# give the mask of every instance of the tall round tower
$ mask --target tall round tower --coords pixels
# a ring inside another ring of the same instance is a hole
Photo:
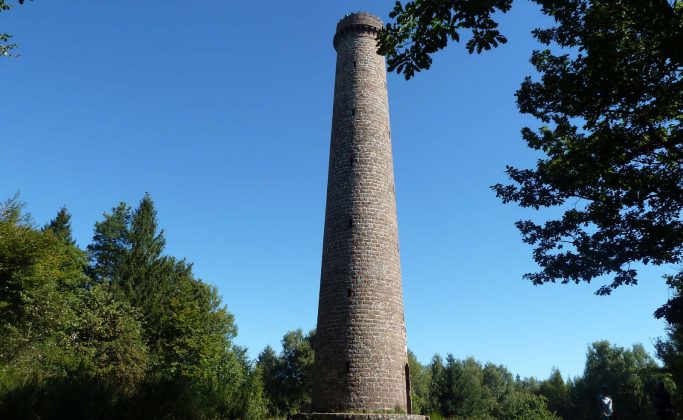
[[[321,413],[330,412],[389,411],[410,412],[409,383],[394,183],[385,65],[384,57],[377,54],[377,35],[383,25],[381,19],[366,13],[352,13],[338,23],[334,40],[337,57],[322,264],[315,350],[316,354],[313,399],[314,411]]]

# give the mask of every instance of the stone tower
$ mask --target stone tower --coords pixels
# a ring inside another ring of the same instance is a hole
[[[380,19],[367,13],[353,13],[343,18],[337,25],[333,43],[337,56],[322,263],[317,327],[313,406],[316,413],[395,412],[410,413],[409,383],[394,183],[385,64],[384,57],[377,54],[377,35],[383,25]]]

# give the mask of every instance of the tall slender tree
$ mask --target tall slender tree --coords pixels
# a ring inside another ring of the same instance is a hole
[[[127,234],[128,250],[125,261],[124,274],[122,281],[122,286],[135,306],[144,306],[149,308],[158,303],[156,297],[161,293],[164,286],[163,280],[158,279],[163,261],[162,255],[165,245],[163,230],[158,230],[157,214],[154,204],[149,194],[145,194],[136,209],[132,212]],[[191,270],[191,266],[187,266],[187,270]]]

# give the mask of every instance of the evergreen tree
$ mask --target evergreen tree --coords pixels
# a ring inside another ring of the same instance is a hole
[[[43,231],[49,231],[69,245],[75,245],[75,242],[72,236],[71,223],[71,215],[65,207],[61,207],[54,219],[44,226]]]
[[[127,234],[128,250],[125,261],[124,274],[121,286],[134,306],[152,306],[157,303],[154,297],[161,292],[162,282],[158,280],[159,266],[162,262],[161,256],[165,246],[163,231],[158,231],[157,214],[150,195],[146,194],[132,214]],[[191,266],[186,267],[190,270]]]
[[[130,248],[128,234],[131,211],[130,207],[122,201],[117,207],[113,208],[111,213],[103,213],[104,220],[95,223],[94,233],[92,241],[87,247],[88,254],[90,259],[90,274],[95,281],[102,282],[110,282],[120,289],[123,282],[122,276],[128,253]]]
[[[237,332],[233,317],[222,304],[216,289],[195,278],[190,263],[163,255],[165,243],[163,232],[158,228],[157,213],[151,198],[147,193],[133,211],[124,202],[104,216],[104,220],[96,223],[93,241],[88,249],[91,260],[90,272],[96,281],[110,283],[118,299],[124,300],[141,314],[144,341],[149,350],[150,363],[146,380],[146,403],[156,408],[145,413],[148,417],[169,416],[213,416],[208,413],[228,412],[230,417],[241,417],[240,409],[246,407],[239,398],[247,380],[248,363],[243,360],[243,353],[233,345],[232,341]]]
[[[472,357],[461,361],[456,359],[449,353],[446,359],[446,379],[445,384],[446,392],[441,395],[441,405],[443,414],[447,416],[470,417],[480,417],[488,414],[489,405],[486,396],[486,392],[483,386],[483,373],[481,367]]]
[[[555,367],[548,378],[540,383],[538,393],[542,396],[546,398],[549,410],[566,419],[569,418],[572,411],[571,402],[571,389],[569,384],[565,383],[560,371]]]
[[[237,331],[233,316],[226,310],[216,289],[195,278],[190,263],[163,255],[163,234],[158,231],[153,203],[147,194],[133,213],[123,202],[96,224],[93,243],[87,248],[91,263],[86,272],[86,254],[75,246],[64,233],[70,218],[65,210],[42,230],[35,229],[17,196],[0,206],[0,335],[4,339],[0,348],[0,418],[30,418],[52,416],[75,418],[260,418],[267,406],[261,391],[262,372],[252,370],[243,350],[232,343]],[[296,351],[290,351],[294,360],[301,358]]]
[[[430,410],[423,410],[435,418],[445,417],[450,418],[485,419],[495,418],[506,419],[543,419],[554,420],[559,418],[548,409],[545,397],[537,394],[538,385],[535,380],[514,378],[504,366],[488,363],[484,366],[473,358],[458,360],[448,354],[445,365],[439,355],[435,355],[430,365],[431,379],[429,386]]]

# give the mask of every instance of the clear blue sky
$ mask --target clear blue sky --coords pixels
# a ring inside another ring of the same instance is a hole
[[[73,233],[82,248],[90,242],[94,222],[121,200],[135,205],[146,191],[153,196],[167,240],[167,253],[193,261],[197,276],[217,286],[240,329],[236,342],[247,347],[252,358],[268,343],[276,348],[287,330],[315,327],[320,268],[335,59],[332,38],[337,20],[350,11],[365,10],[386,19],[394,1],[363,1],[231,2],[211,0],[196,3],[176,1],[58,2],[36,0],[0,15],[0,28],[21,43],[19,59],[1,60],[2,96],[0,103],[0,197],[7,198],[19,189],[37,223],[45,223],[65,204],[73,214]],[[587,344],[603,338],[625,347],[640,341],[651,351],[654,338],[663,335],[663,325],[651,313],[669,297],[658,270],[643,272],[640,286],[621,289],[608,298],[592,295],[600,284],[534,286],[520,277],[535,268],[529,246],[523,244],[513,222],[521,218],[540,220],[554,215],[501,204],[488,187],[505,180],[504,165],[530,166],[538,156],[528,150],[518,133],[524,124],[538,125],[517,112],[513,95],[525,75],[532,73],[528,58],[535,45],[529,30],[546,21],[534,5],[517,0],[511,13],[500,20],[510,43],[492,52],[471,56],[459,45],[435,56],[433,68],[408,82],[393,74],[388,77],[408,343],[421,362],[427,363],[435,352],[499,363],[523,376],[547,377],[553,365],[570,377],[582,373]]]

